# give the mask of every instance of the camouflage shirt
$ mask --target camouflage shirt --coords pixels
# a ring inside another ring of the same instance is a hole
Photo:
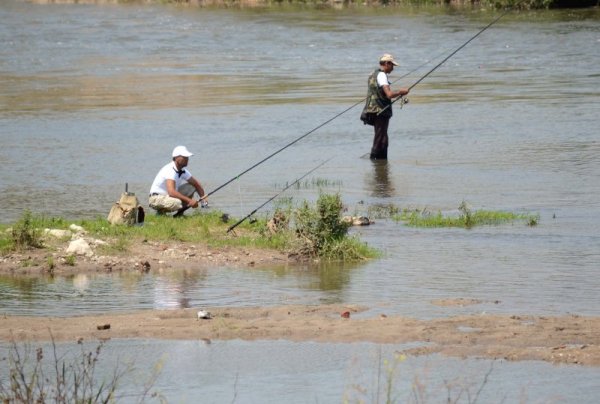
[[[368,83],[368,90],[365,111],[369,113],[379,113],[383,111],[380,115],[388,117],[392,117],[392,102],[385,94],[382,88],[380,88],[377,81],[377,77],[381,70],[377,69],[369,76]]]

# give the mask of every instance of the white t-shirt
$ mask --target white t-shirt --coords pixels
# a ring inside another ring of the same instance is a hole
[[[385,72],[381,71],[380,71],[377,76],[377,82],[379,87],[383,87],[384,85],[388,85],[389,87],[390,83],[388,77],[388,76]]]
[[[185,184],[192,176],[192,175],[188,170],[184,168],[182,173],[179,175],[174,161],[163,166],[156,176],[153,182],[150,190],[150,194],[156,193],[158,194],[169,195],[166,186],[166,180],[174,180],[176,183],[175,189],[179,189],[181,185]]]

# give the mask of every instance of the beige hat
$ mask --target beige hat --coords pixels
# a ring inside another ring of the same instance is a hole
[[[179,157],[177,156],[189,157],[193,155],[191,152],[189,152],[185,146],[178,146],[176,147],[175,147],[172,153],[172,157]]]
[[[393,56],[391,54],[387,54],[382,55],[380,59],[380,62],[391,62],[394,66],[398,66],[399,64],[395,61]]]

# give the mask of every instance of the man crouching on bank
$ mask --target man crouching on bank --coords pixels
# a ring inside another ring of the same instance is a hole
[[[169,212],[175,212],[174,217],[181,217],[185,211],[191,207],[196,209],[200,202],[202,207],[208,206],[203,187],[201,185],[185,167],[188,165],[189,157],[193,155],[185,146],[176,146],[172,153],[172,161],[163,167],[161,169],[156,176],[150,189],[149,206],[157,211],[157,214],[165,214]],[[199,200],[193,199],[193,194],[197,192],[199,196]]]

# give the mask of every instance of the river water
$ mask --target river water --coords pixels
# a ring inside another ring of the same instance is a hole
[[[237,10],[151,5],[37,5],[10,0],[0,2],[0,222],[14,222],[26,208],[37,213],[78,219],[105,216],[126,185],[141,198],[143,205],[155,172],[170,159],[171,148],[182,143],[195,153],[188,167],[209,192],[262,159],[352,106],[358,105],[211,196],[211,206],[238,216],[246,215],[289,183],[326,159],[334,158],[311,176],[324,184],[326,192],[339,192],[350,212],[364,213],[369,206],[388,205],[454,213],[463,199],[475,208],[541,215],[538,227],[529,227],[522,223],[471,229],[416,229],[388,220],[377,220],[373,226],[352,230],[384,253],[384,258],[361,265],[251,269],[222,268],[186,273],[134,275],[88,275],[50,279],[0,278],[0,311],[11,314],[66,315],[149,308],[337,303],[362,304],[372,307],[368,314],[386,313],[428,318],[459,313],[600,314],[600,142],[597,125],[600,107],[600,13],[599,9],[525,12],[507,15],[414,88],[404,109],[396,107],[390,126],[390,150],[387,165],[366,159],[373,133],[358,120],[367,79],[382,52],[392,52],[402,64],[389,76],[395,85],[409,86],[498,15],[494,11],[448,12],[424,8],[319,10],[303,8],[243,9]],[[477,298],[483,303],[465,307],[439,307],[431,301],[455,298]],[[285,192],[295,200],[316,199],[319,191],[315,185]],[[270,348],[238,342],[235,349],[266,350]],[[307,395],[289,393],[291,401],[306,401]],[[314,363],[314,376],[331,370]],[[581,386],[571,383],[567,396]],[[597,385],[589,397],[599,396]]]

